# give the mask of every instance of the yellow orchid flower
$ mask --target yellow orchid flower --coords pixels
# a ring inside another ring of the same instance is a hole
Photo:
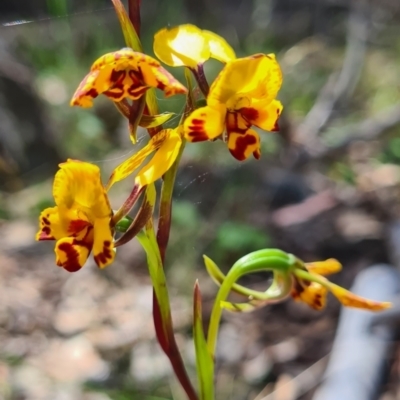
[[[295,268],[293,276],[293,285],[291,295],[295,300],[304,302],[314,309],[318,310],[325,309],[327,293],[331,292],[344,306],[348,307],[359,308],[374,311],[379,311],[390,307],[390,302],[380,302],[367,299],[357,295],[327,280],[323,275],[328,275],[339,272],[343,266],[335,259],[327,259],[329,260],[305,264],[305,269]]]
[[[221,286],[228,285],[224,289],[225,295],[232,291],[249,298],[247,303],[232,303],[222,299],[222,308],[235,312],[250,312],[257,308],[282,300],[291,295],[297,301],[301,301],[317,310],[323,309],[326,305],[327,292],[331,292],[344,306],[376,311],[384,310],[391,307],[391,303],[375,301],[358,296],[343,288],[331,282],[323,276],[339,272],[342,267],[340,263],[334,259],[309,263],[305,263],[293,255],[277,249],[264,249],[248,254],[237,261],[226,276],[222,272],[212,260],[204,256],[205,264],[208,272],[215,282]],[[236,283],[239,278],[251,272],[258,272],[262,270],[273,272],[273,281],[265,292],[253,290]]]
[[[179,153],[182,144],[182,140],[180,132],[181,128],[179,127],[174,129],[166,129],[159,132],[150,139],[146,146],[115,168],[107,184],[108,189],[115,183],[124,179],[131,174],[142,165],[148,156],[155,153],[151,160],[137,173],[135,180],[135,185],[139,190],[161,178],[169,169],[175,161]]]
[[[187,89],[168,72],[162,67],[158,61],[151,57],[139,52],[134,51],[129,48],[125,48],[118,51],[105,54],[94,62],[90,71],[82,81],[73,96],[70,102],[71,106],[91,107],[94,99],[100,94],[104,94],[116,103],[126,98],[134,100],[139,98],[150,88],[157,88],[163,91],[167,97],[177,94],[183,94],[187,93]]]
[[[166,28],[162,29],[155,34],[153,48],[155,55],[164,63],[170,66],[186,66],[193,69],[202,64],[210,58],[213,58],[225,63],[236,58],[234,50],[231,47],[222,37],[210,31],[200,29],[194,25],[186,24],[170,28]]]
[[[95,262],[100,268],[104,268],[114,260],[115,254],[113,248],[113,232],[110,226],[112,211],[105,189],[101,182],[99,167],[89,163],[69,159],[64,163],[60,164],[60,168],[56,174],[53,185],[53,195],[56,205],[55,207],[46,208],[40,215],[40,228],[35,240],[56,240],[55,250],[56,256],[56,264],[70,272],[75,272],[83,267],[91,251],[93,251]]]
[[[251,128],[252,125],[267,131],[274,131],[278,130],[277,121],[283,108],[280,102],[275,98],[282,84],[282,72],[273,54],[258,54],[251,56],[237,59],[227,63],[211,86],[207,99],[207,106],[196,109],[184,122],[184,134],[188,141],[195,142],[216,139],[226,130],[226,138],[229,150],[235,158],[241,161],[247,159],[252,153],[257,160],[260,156],[260,139],[258,133]]]

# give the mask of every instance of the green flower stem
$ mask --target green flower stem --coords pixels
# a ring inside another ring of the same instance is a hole
[[[190,381],[175,339],[171,314],[170,303],[166,280],[160,252],[157,243],[153,225],[151,219],[146,226],[145,233],[141,232],[137,237],[145,250],[147,255],[147,261],[154,290],[153,293],[153,317],[156,334],[160,345],[170,361],[176,375],[185,392],[190,400],[198,400],[198,397]]]
[[[153,299],[153,316],[155,328],[158,340],[162,348],[169,359],[177,377],[190,400],[197,400],[198,397],[190,381],[175,339],[170,307],[169,298],[164,296],[160,298],[156,290],[156,286],[154,286]],[[177,159],[173,165],[167,172],[164,177],[161,194],[159,216],[159,221],[157,233],[157,237],[158,251],[160,259],[160,269],[164,266],[166,250],[168,244],[171,224],[172,202],[172,195],[177,171],[180,159],[184,149],[184,144],[183,142]],[[163,284],[163,290],[167,293],[166,281]],[[165,276],[163,270],[161,275]]]
[[[262,271],[275,271],[279,272],[283,275],[289,276],[294,266],[298,261],[294,256],[277,249],[266,249],[257,251],[243,257],[236,262],[228,273],[219,290],[213,307],[210,322],[207,339],[208,349],[212,357],[215,357],[215,353],[219,327],[222,311],[221,302],[224,302],[227,298],[237,280],[244,275]],[[286,297],[287,293],[283,291],[277,291],[276,286],[272,285],[272,293],[265,292],[265,296],[272,300],[277,300]]]
[[[336,287],[342,289],[342,288],[335,284],[329,281],[324,277],[316,274],[312,274],[309,272],[305,270],[301,269],[295,269],[294,271],[294,275],[299,278],[309,282],[314,282],[319,284],[326,288],[326,289],[331,290],[332,287]]]

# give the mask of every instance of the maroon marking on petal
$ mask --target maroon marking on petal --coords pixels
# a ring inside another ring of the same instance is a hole
[[[258,160],[260,159],[261,155],[261,153],[259,149],[258,149],[254,151],[253,154],[254,158]]]
[[[114,101],[119,101],[123,99],[125,93],[123,87],[119,86],[120,87],[114,86],[113,88],[103,92],[103,94],[110,98],[114,99]]]
[[[259,113],[256,109],[248,107],[244,107],[239,110],[239,111],[244,118],[249,122],[250,122],[258,118],[259,114]]]
[[[78,233],[80,232],[90,224],[88,221],[80,220],[72,220],[69,225],[68,228],[68,232],[77,234]]]
[[[75,272],[81,269],[82,267],[79,263],[79,254],[70,243],[61,243],[58,247],[59,250],[64,252],[66,255],[66,262],[63,264],[59,263],[58,266],[62,267],[68,271],[71,272]]]
[[[162,82],[159,81],[157,84],[157,88],[163,91],[165,91],[166,85]]]
[[[205,141],[209,140],[208,136],[203,132],[199,132],[191,131],[187,133],[187,136],[191,138],[190,141],[194,143],[197,142]]]
[[[43,224],[47,225],[51,225],[50,221],[45,217],[42,217],[42,220]]]
[[[271,132],[276,132],[280,130],[280,128],[277,120],[274,126],[271,130]]]
[[[126,75],[126,71],[124,70],[116,71],[118,70],[112,70],[112,72],[110,76],[110,81],[113,83],[118,84],[116,85],[121,84],[124,79]]]
[[[318,309],[322,307],[321,295],[322,294],[316,293],[314,298],[313,301],[314,304],[317,308]]]
[[[92,88],[86,92],[85,95],[86,96],[93,97],[91,98],[96,98],[99,94],[95,88]]]
[[[144,83],[144,77],[143,72],[141,66],[138,66],[137,71],[131,71],[136,75],[136,79],[142,83]]]
[[[190,139],[191,142],[195,142],[206,141],[209,139],[208,136],[204,130],[204,125],[205,121],[203,120],[194,119],[194,120],[190,121],[193,123],[188,127],[189,133],[188,131],[187,135]]]
[[[41,231],[38,236],[37,239],[37,240],[41,241],[48,240],[55,240],[55,238],[51,235],[51,231],[50,227],[46,226],[44,227],[42,227]]]
[[[244,135],[237,138],[235,144],[235,148],[230,150],[231,153],[237,160],[242,161],[246,159],[245,155],[245,151],[248,146],[253,145],[257,143],[257,141],[255,137],[251,135]]]
[[[127,92],[135,99],[137,99],[143,95],[148,89],[148,87],[146,86],[141,86],[143,85],[137,86],[132,85],[128,88]]]
[[[94,255],[94,259],[96,263],[99,267],[102,265],[106,264],[107,260],[108,260],[112,259],[112,255],[111,242],[107,240],[103,242],[103,248],[101,253]]]
[[[239,112],[228,112],[226,116],[226,128],[228,132],[235,132],[245,134],[250,126],[250,124],[245,128],[240,128],[238,122]]]
[[[130,77],[135,85],[135,83],[139,86],[143,86],[143,75],[141,70],[140,67],[138,71],[130,70],[128,72],[129,77]]]

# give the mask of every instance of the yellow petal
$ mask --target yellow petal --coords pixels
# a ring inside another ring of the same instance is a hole
[[[309,272],[313,274],[326,275],[328,275],[339,272],[342,270],[342,266],[338,260],[334,259],[329,259],[325,261],[314,262],[310,263],[306,263],[306,267]]]
[[[256,159],[260,159],[260,139],[258,133],[251,129],[248,129],[245,133],[237,132],[229,132],[228,141],[228,147],[231,153],[237,160],[241,161],[246,160],[252,153]]]
[[[163,124],[168,121],[171,117],[175,116],[175,114],[170,112],[164,112],[164,113],[156,115],[142,115],[139,124],[140,126],[148,129],[151,128],[159,126]]]
[[[185,87],[154,59],[152,59],[152,62],[141,63],[141,71],[143,78],[144,82],[150,87],[157,88],[163,91],[166,97],[169,97],[178,94],[186,94],[187,90]]]
[[[206,39],[210,49],[210,57],[216,59],[224,63],[234,60],[236,57],[235,53],[231,46],[227,42],[224,38],[212,32],[207,30],[203,30],[202,33]]]
[[[177,128],[173,130],[167,130],[167,134],[165,139],[162,144],[153,157],[138,173],[135,179],[135,183],[142,187],[154,182],[165,174],[176,160],[182,143],[182,140]]]
[[[206,38],[203,34],[202,30],[195,26],[190,24],[186,24],[170,28],[166,28],[162,29],[155,34],[153,48],[155,55],[164,63],[170,66],[185,66],[193,68],[209,59],[211,54]]]
[[[96,219],[94,223],[94,234],[93,253],[94,259],[96,263],[100,268],[104,268],[114,261],[115,253],[113,249],[113,236],[112,231],[110,227],[110,218],[102,218],[100,219]]]
[[[277,122],[279,118],[283,108],[282,104],[278,100],[273,100],[272,102],[261,100],[261,101],[253,101],[250,107],[243,107],[238,110],[241,114],[249,123],[267,131],[277,131],[278,127]]]
[[[58,210],[58,207],[50,207],[52,208],[47,208],[41,212],[39,219],[39,224],[40,228],[36,235],[36,240],[40,241],[45,240],[57,240],[65,236],[68,236],[67,227],[61,222]]]
[[[344,306],[357,308],[374,311],[380,311],[391,307],[391,302],[380,302],[364,298],[360,296],[356,295],[345,289],[339,286],[329,282],[329,289],[332,293]]]
[[[78,106],[86,108],[92,107],[93,103],[93,99],[97,97],[102,92],[100,88],[104,80],[97,80],[101,71],[97,70],[88,73],[80,83],[71,100],[70,103],[71,106]],[[108,86],[106,86],[104,90],[107,90]]]
[[[149,155],[161,147],[161,146],[167,138],[171,129],[167,129],[161,131],[152,137],[148,143],[139,151],[126,160],[114,169],[111,175],[107,185],[108,189],[115,183],[124,179],[135,171],[144,161]]]
[[[208,105],[212,106],[219,103],[226,104],[228,108],[233,108],[237,102],[238,97],[246,97],[267,101],[272,101],[276,96],[280,88],[282,81],[282,74],[278,63],[273,55],[257,54],[252,56],[238,59],[227,63],[211,86],[209,95],[207,99]]]
[[[215,107],[211,107],[207,106],[196,109],[184,122],[184,134],[187,140],[191,142],[197,142],[215,139],[223,133],[226,113],[226,107],[223,105],[218,105]]]
[[[259,68],[255,73],[257,76],[256,80],[259,82],[252,91],[248,92],[250,96],[254,99],[258,99],[266,101],[272,101],[277,95],[281,87],[283,78],[281,69],[278,62],[277,62],[274,54],[268,54],[263,56],[263,60]]]
[[[111,217],[112,212],[107,195],[101,181],[99,168],[95,165],[88,163],[70,159],[60,165],[60,169],[56,174],[53,186],[53,194],[56,204],[61,208],[78,210],[82,215],[78,215],[78,219],[88,219],[92,224],[95,218]]]
[[[75,272],[81,269],[84,265],[87,259],[91,249],[91,246],[75,238],[71,237],[66,237],[59,240],[58,241],[55,248],[56,258],[56,264],[70,272]]]

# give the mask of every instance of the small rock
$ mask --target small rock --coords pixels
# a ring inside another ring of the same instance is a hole
[[[337,219],[336,223],[339,230],[343,236],[349,240],[354,241],[365,239],[378,239],[382,237],[383,232],[383,228],[382,223],[377,220],[371,216],[365,213],[353,210],[342,213]]]
[[[70,309],[66,307],[62,307],[55,315],[53,323],[54,328],[60,333],[64,335],[72,335],[83,331],[89,328],[92,323],[95,319],[96,315],[96,309],[92,308]]]
[[[130,369],[131,374],[138,382],[148,383],[161,380],[171,374],[172,370],[167,358],[162,352],[160,348],[153,343],[148,342],[144,342],[136,345],[132,350],[132,355]]]
[[[242,371],[244,379],[250,384],[256,384],[261,382],[269,372],[274,364],[271,359],[265,351],[260,351],[258,355],[254,358],[243,363]]]
[[[231,324],[225,324],[221,327],[218,341],[217,352],[217,359],[220,359],[227,363],[232,364],[238,363],[243,357],[244,351],[241,338],[239,333],[237,329]]]
[[[282,363],[286,362],[291,361],[297,358],[299,354],[299,343],[296,338],[292,338],[281,342],[268,348],[268,352],[276,363]]]
[[[32,361],[36,366],[46,373],[46,375],[59,382],[83,382],[87,380],[94,380],[98,381],[103,380],[109,375],[109,367],[107,363],[101,359],[99,355],[95,350],[92,344],[83,336],[77,336],[64,341],[57,339],[51,340],[45,353],[37,356]]]
[[[52,399],[52,384],[50,379],[38,368],[32,365],[25,364],[15,368],[12,377],[12,385],[16,393],[19,393],[23,398],[30,399]]]

